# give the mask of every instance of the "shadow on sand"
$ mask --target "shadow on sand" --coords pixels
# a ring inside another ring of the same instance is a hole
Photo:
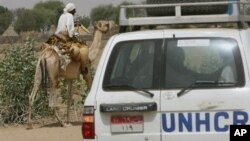
[[[58,122],[56,123],[52,123],[40,126],[39,128],[53,127],[62,127],[60,123]],[[70,123],[72,127],[73,126],[78,126],[82,124],[80,121],[76,121],[78,122],[72,122]]]

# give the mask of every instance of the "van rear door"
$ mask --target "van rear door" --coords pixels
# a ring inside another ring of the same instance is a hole
[[[163,43],[163,32],[150,32],[146,34],[136,35],[138,34],[128,34],[131,36],[122,35],[117,38],[130,38],[134,40],[122,41],[118,41],[114,38],[113,44],[115,44],[111,52],[106,56],[110,56],[104,66],[103,73],[104,74],[100,79],[103,83],[98,86],[98,93],[96,97],[97,105],[95,115],[96,131],[97,139],[103,141],[117,140],[122,141],[134,140],[132,141],[141,140],[146,141],[150,140],[159,141],[160,139],[161,126],[160,122],[161,116],[159,112],[160,110],[160,95],[159,84],[160,66],[159,62],[160,58],[159,54]]]
[[[166,39],[164,47],[164,56],[162,59],[162,72],[163,76],[161,81],[162,83],[161,90],[161,118],[162,140],[169,141],[199,140],[208,141],[214,140],[227,141],[229,140],[229,129],[231,124],[239,125],[244,124],[249,124],[249,101],[250,97],[248,89],[245,89],[243,86],[247,85],[244,77],[246,74],[244,69],[238,41],[232,38],[222,38],[205,37],[201,38],[170,38]]]

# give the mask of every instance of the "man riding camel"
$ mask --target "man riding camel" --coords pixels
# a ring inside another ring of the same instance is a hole
[[[74,27],[77,23],[74,22],[74,16],[76,12],[76,8],[74,4],[72,3],[68,3],[63,10],[64,11],[61,15],[58,21],[58,24],[56,32],[50,37],[46,43],[52,46],[56,52],[57,52],[60,57],[61,67],[64,71],[66,67],[70,62],[71,60],[69,53],[71,49],[71,44],[74,42],[78,42],[80,41],[76,38],[77,34],[75,31],[75,27]]]

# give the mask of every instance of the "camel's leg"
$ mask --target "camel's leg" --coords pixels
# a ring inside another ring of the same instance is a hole
[[[34,99],[36,95],[39,88],[39,85],[37,84],[35,84],[32,91],[31,95],[29,97],[29,104],[28,113],[29,111],[28,116],[27,129],[33,129],[31,117],[32,115],[32,108],[34,101]]]
[[[56,102],[55,99],[56,101],[57,92],[58,78],[56,77],[50,76],[51,88],[50,92],[49,105],[53,110],[55,116],[58,121],[61,125],[61,126],[66,127],[70,126],[69,124],[65,124],[65,123],[60,117],[58,113],[59,107],[56,107],[55,102]]]
[[[32,115],[32,108],[35,98],[36,95],[38,91],[41,84],[41,72],[40,63],[38,63],[36,67],[36,70],[34,80],[34,85],[31,93],[29,97],[29,103],[28,114],[27,129],[33,129],[31,117]]]
[[[68,96],[67,111],[67,123],[70,124],[70,109],[72,102],[72,95],[73,97],[72,92],[72,86],[73,80],[68,80]]]
[[[49,107],[52,108],[53,111],[56,118],[60,124],[61,126],[65,127],[67,126],[64,122],[60,117],[58,113],[59,107],[56,106],[55,103],[57,91],[57,86],[58,82],[57,79],[51,79],[51,87],[50,94],[49,103]]]
[[[86,82],[88,89],[90,89],[92,84],[92,79],[90,73],[89,72],[84,74],[83,73],[83,78]]]
[[[49,103],[49,107],[51,107],[51,108],[55,107],[55,102],[56,96],[57,90],[56,92],[58,82],[57,81],[56,79],[52,79],[54,80],[50,79],[51,83],[50,92]]]
[[[64,126],[64,123],[59,116],[57,112],[58,110],[58,109],[55,104],[55,102],[57,94],[58,76],[57,78],[56,70],[53,70],[56,72],[49,71],[48,73],[50,74],[48,74],[50,82],[50,87],[49,102],[49,107],[52,108],[53,111],[56,118],[61,125]]]
[[[52,108],[55,116],[58,121],[62,127],[67,127],[67,124],[65,124],[58,114],[57,112],[59,108],[58,107],[54,107]]]
[[[83,76],[83,78],[86,82],[88,89],[90,89],[92,84],[92,80],[91,76],[90,71],[91,62],[88,56],[89,56],[89,52],[90,53],[88,48],[83,47],[83,48],[80,49],[81,61],[81,65],[80,67],[81,73]]]
[[[90,89],[92,84],[92,78],[90,72],[90,67],[88,63],[86,66],[82,65],[81,68],[81,72],[83,76],[83,78],[86,82],[88,89]]]
[[[52,108],[53,111],[56,118],[61,125],[61,126],[66,127],[68,126],[64,123],[64,122],[60,117],[58,113],[58,108],[60,107],[56,107],[55,103],[57,91],[56,92],[58,81],[57,83],[57,79],[51,79],[51,87],[50,94],[49,103],[49,107]]]
[[[66,127],[71,126],[70,121],[70,108],[72,101],[72,80],[69,80],[68,83],[68,96],[67,111],[67,124],[64,123],[61,119],[57,112],[58,110],[58,108],[56,107],[52,107],[57,120],[58,120],[58,122],[62,125],[60,126]],[[51,100],[53,99],[52,97]]]

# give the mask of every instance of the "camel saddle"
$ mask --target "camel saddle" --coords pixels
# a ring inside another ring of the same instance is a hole
[[[51,36],[50,37],[46,43],[47,44],[51,47],[56,51],[60,58],[60,65],[63,70],[66,70],[67,65],[71,62],[70,52],[71,44],[76,41],[70,39],[67,35],[59,34],[54,34]]]
[[[58,54],[60,58],[61,66],[64,70],[68,64],[69,64],[71,60],[79,61],[81,57],[80,57],[81,55],[79,50],[85,45],[86,47],[86,43],[79,40],[78,38],[74,37],[71,40],[68,36],[61,33],[57,34],[54,34],[50,37],[46,43],[47,44],[51,46]],[[43,46],[46,47],[48,46]]]
[[[74,36],[72,39],[68,37],[69,36],[63,33],[58,33],[60,34],[54,34],[48,39],[46,43],[50,45],[54,45],[58,47],[58,49],[62,51],[62,53],[66,54],[70,52],[72,43],[82,44],[86,45],[87,44],[76,37]]]

